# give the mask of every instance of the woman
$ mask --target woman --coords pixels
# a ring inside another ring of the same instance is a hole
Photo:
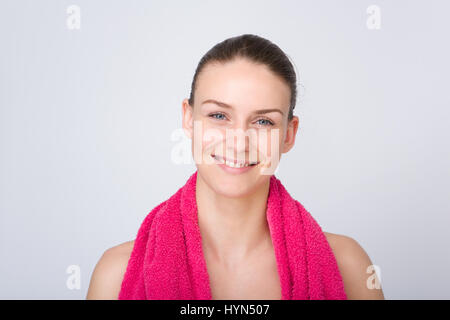
[[[196,198],[198,210],[198,224],[201,231],[202,243],[213,299],[281,299],[281,286],[270,232],[266,218],[266,206],[270,180],[281,154],[286,153],[294,146],[299,120],[293,113],[297,96],[295,71],[289,59],[279,47],[267,40],[257,36],[247,34],[225,40],[208,51],[199,63],[193,79],[190,98],[182,101],[183,128],[193,142],[192,150],[198,169],[196,184]],[[381,287],[369,289],[367,268],[373,264],[358,242],[347,236],[324,232],[337,262],[348,299],[384,299]],[[92,276],[87,299],[117,299],[134,245],[134,239],[106,250],[96,266]],[[230,139],[226,132],[233,131],[241,139],[240,132],[247,132],[251,130],[257,134],[249,137],[249,143],[234,143],[234,136]],[[198,126],[210,134],[196,135]],[[238,162],[245,166],[239,167]]]

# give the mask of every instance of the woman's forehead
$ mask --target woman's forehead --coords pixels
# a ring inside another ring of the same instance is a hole
[[[283,110],[289,108],[290,100],[290,88],[284,81],[265,66],[248,63],[240,61],[231,63],[209,65],[204,68],[198,78],[196,89],[196,100],[200,103],[205,100],[212,99],[243,108],[279,108]]]

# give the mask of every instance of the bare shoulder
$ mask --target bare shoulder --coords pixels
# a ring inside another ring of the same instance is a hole
[[[379,279],[373,269],[368,269],[368,267],[374,265],[366,252],[356,240],[348,236],[332,233],[324,232],[328,242],[334,254],[343,280],[347,298],[350,300],[384,300],[384,296]],[[373,286],[378,283],[380,286]]]
[[[92,274],[90,283],[86,299],[114,300],[118,299],[118,295],[121,287],[121,285],[134,244],[134,239],[120,244],[110,248],[105,251],[97,263]]]

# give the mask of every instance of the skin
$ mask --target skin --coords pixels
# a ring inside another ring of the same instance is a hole
[[[270,167],[294,146],[299,120],[296,115],[289,122],[288,118],[290,90],[286,83],[265,66],[240,58],[230,62],[208,64],[198,77],[194,105],[190,106],[187,99],[182,101],[183,128],[192,141],[192,151],[198,168],[197,193],[198,219],[202,237],[202,244],[209,275],[213,299],[281,299],[281,291],[270,234],[265,214],[270,175],[264,173],[263,169]],[[372,263],[368,255],[357,241],[348,236],[324,232],[336,258],[348,299],[384,299],[382,289],[369,289],[366,282],[371,274],[365,271]],[[105,251],[94,269],[86,299],[117,299],[122,281],[135,240],[120,244]],[[250,150],[255,150],[259,164],[244,174],[233,175],[226,172],[216,164],[207,162],[212,153],[229,157],[226,152],[233,152],[229,158],[238,158],[242,155],[248,160]],[[227,140],[225,132],[232,129],[255,130],[258,144],[248,138],[242,143]],[[262,109],[279,109],[283,114],[274,111],[258,115],[254,111]],[[227,108],[212,102],[201,104],[209,98],[231,106]],[[214,131],[222,134],[207,139],[204,133]],[[199,136],[195,134],[194,127],[200,124],[204,131]],[[279,133],[274,141],[270,139],[270,133],[277,129]],[[263,130],[269,133],[266,139],[261,139]]]

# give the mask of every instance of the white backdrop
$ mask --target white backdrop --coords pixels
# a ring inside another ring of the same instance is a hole
[[[449,120],[449,2],[445,1],[198,1],[2,1],[0,13],[0,299],[84,299],[95,264],[106,249],[134,238],[143,219],[151,209],[174,193],[197,168],[192,164],[176,164],[171,154],[180,141],[170,139],[181,127],[181,100],[188,96],[196,65],[204,53],[217,43],[229,37],[247,33],[260,35],[276,43],[292,58],[298,71],[300,96],[294,113],[301,118],[295,147],[282,158],[277,175],[295,199],[300,201],[326,231],[350,236],[359,242],[379,269],[386,299],[449,299],[449,187],[450,183]],[[78,273],[80,287],[70,281]]]

